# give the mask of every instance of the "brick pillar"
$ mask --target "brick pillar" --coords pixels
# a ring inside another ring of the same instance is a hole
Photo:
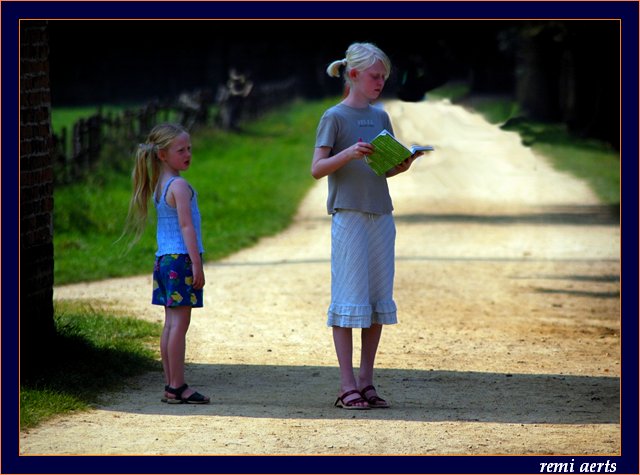
[[[53,177],[50,87],[49,82],[49,49],[47,21],[22,21],[20,25],[20,238],[20,342],[21,366],[23,370],[30,366],[30,355],[38,354],[42,357],[42,352],[52,341],[55,333],[53,315],[53,227],[52,223],[53,201]]]

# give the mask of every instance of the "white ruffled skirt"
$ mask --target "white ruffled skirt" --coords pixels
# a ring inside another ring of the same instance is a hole
[[[396,230],[392,214],[378,215],[348,210],[340,210],[332,216],[331,291],[331,303],[329,308],[327,325],[352,328],[368,328],[373,324],[397,324],[397,309],[393,297],[393,287],[395,264],[395,242]]]

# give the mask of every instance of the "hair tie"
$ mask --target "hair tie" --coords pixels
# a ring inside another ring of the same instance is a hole
[[[346,67],[348,63],[348,60],[345,58],[341,60],[342,65]]]
[[[154,151],[155,145],[150,143],[140,143],[139,146],[138,146],[141,151],[146,152],[150,152]]]

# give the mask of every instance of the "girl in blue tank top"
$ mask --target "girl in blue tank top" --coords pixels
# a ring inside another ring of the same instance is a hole
[[[149,202],[152,197],[157,211],[157,243],[158,247],[153,274],[153,292],[152,303],[165,308],[165,322],[161,339],[161,354],[165,380],[165,394],[161,401],[173,404],[181,403],[200,404],[210,403],[209,399],[188,386],[185,382],[185,358],[186,336],[190,323],[192,308],[203,307],[203,288],[205,284],[202,256],[204,250],[202,244],[200,218],[195,190],[179,174],[189,168],[192,156],[190,136],[184,128],[175,124],[160,124],[153,128],[144,144],[139,145],[136,155],[136,163],[133,173],[133,195],[131,199],[126,230],[134,233],[134,242],[139,238],[145,227]]]

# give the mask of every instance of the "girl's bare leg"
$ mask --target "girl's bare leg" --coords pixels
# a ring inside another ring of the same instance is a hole
[[[361,356],[359,374],[358,378],[359,388],[363,388],[373,384],[373,379],[374,365],[382,330],[382,325],[378,324],[372,324],[371,328],[366,328],[362,329],[361,340],[362,347],[361,350]]]
[[[165,381],[165,385],[170,385],[171,377],[169,362],[169,353],[168,348],[169,338],[171,331],[171,320],[168,314],[168,309],[169,308],[165,307],[165,321],[161,337],[160,346],[161,357]]]
[[[166,384],[173,388],[178,388],[185,383],[185,365],[186,343],[186,335],[189,328],[191,316],[191,307],[187,306],[180,306],[176,307],[165,307],[165,324],[161,339],[161,352]],[[196,391],[191,388],[187,388],[182,394],[182,398],[187,398]]]
[[[340,370],[340,395],[350,390],[358,389],[353,370],[353,352],[352,329],[333,326],[333,337]],[[354,394],[347,397],[344,402],[347,403],[360,397],[356,394]],[[363,402],[354,404],[358,406],[368,406]]]

